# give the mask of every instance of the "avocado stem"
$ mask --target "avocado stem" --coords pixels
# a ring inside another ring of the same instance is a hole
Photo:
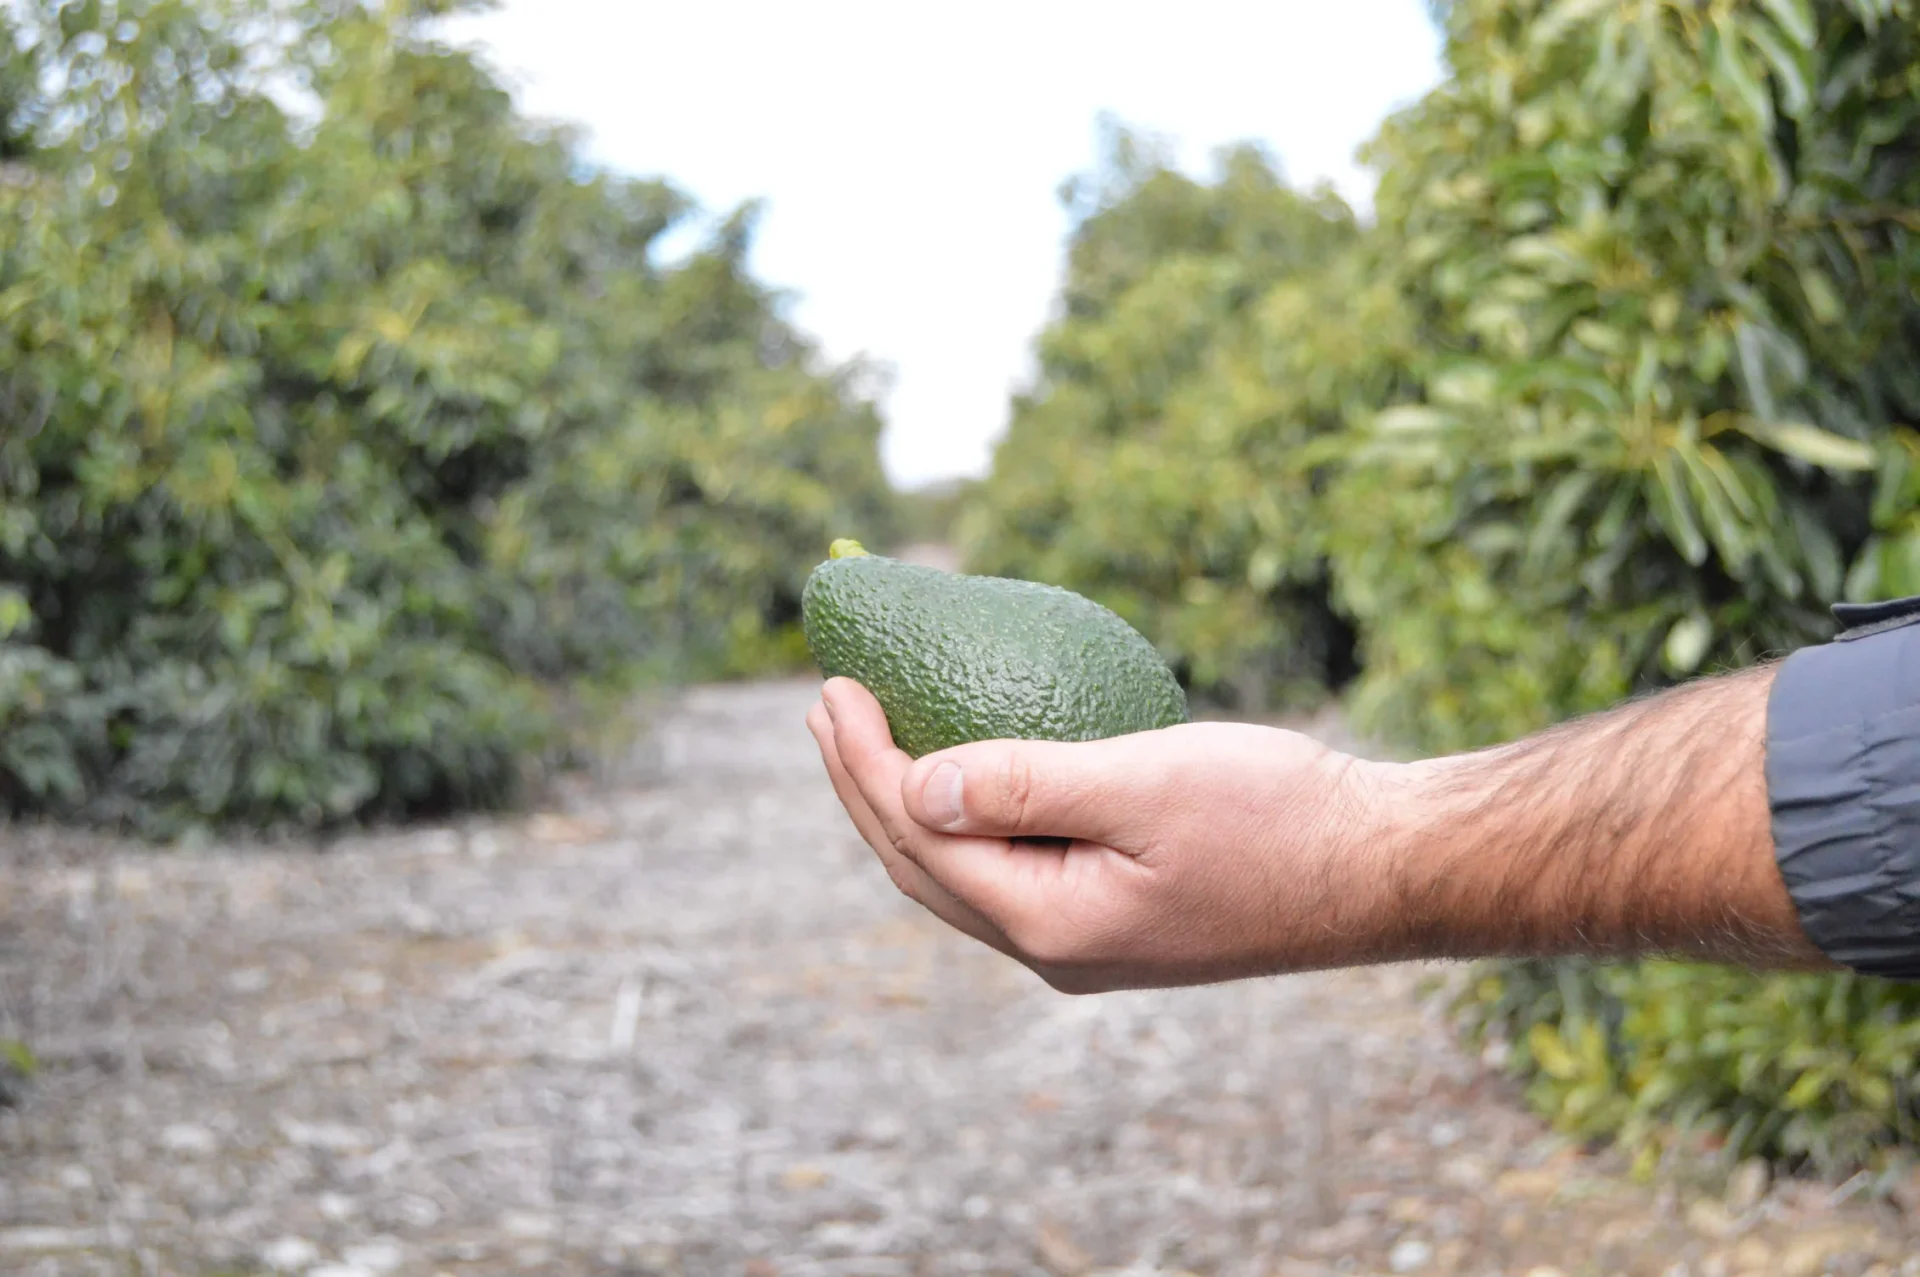
[[[829,557],[834,560],[857,557],[869,557],[869,552],[856,540],[844,538],[835,540],[830,544]]]

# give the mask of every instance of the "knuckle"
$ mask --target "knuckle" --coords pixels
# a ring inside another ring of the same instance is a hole
[[[918,858],[910,837],[904,832],[888,831],[888,839],[893,855],[892,859],[905,866],[917,864]]]
[[[897,857],[888,856],[882,858],[883,865],[890,881],[901,894],[917,902],[919,901],[918,882],[908,863]]]
[[[1032,764],[1020,750],[1009,750],[1000,762],[999,788],[1003,814],[1010,826],[1017,828],[1024,827],[1030,811],[1034,794],[1035,782]]]

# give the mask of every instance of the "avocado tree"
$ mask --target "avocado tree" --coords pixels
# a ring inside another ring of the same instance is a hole
[[[1199,182],[1172,169],[1147,141],[1119,130],[1112,136],[1104,170],[1068,188],[1077,221],[1057,319],[1038,340],[1040,380],[1014,403],[1011,425],[987,480],[960,526],[970,568],[1063,584],[1104,602],[1142,628],[1199,691],[1248,707],[1313,700],[1344,675],[1351,637],[1329,609],[1314,465],[1302,461],[1301,449],[1339,424],[1338,398],[1351,387],[1331,383],[1313,365],[1325,294],[1352,285],[1346,253],[1359,234],[1351,213],[1331,192],[1295,193],[1259,151],[1245,147],[1221,155],[1215,181]]]
[[[1915,207],[1913,25],[1905,4],[1792,1],[1719,7],[1631,3],[1456,3],[1447,9],[1449,81],[1389,124],[1370,152],[1381,174],[1375,259],[1391,274],[1413,332],[1400,401],[1370,419],[1335,501],[1371,517],[1339,521],[1333,538],[1342,600],[1364,630],[1366,668],[1355,702],[1364,725],[1428,748],[1458,748],[1506,738],[1652,685],[1788,649],[1830,632],[1825,608],[1850,586],[1860,595],[1920,588],[1901,551],[1881,543],[1864,562],[1876,493],[1900,482],[1918,412]]]
[[[372,813],[500,801],[558,739],[552,715],[568,686],[753,667],[792,652],[800,580],[828,536],[852,530],[882,540],[889,498],[877,463],[877,421],[856,369],[826,368],[744,266],[751,219],[736,216],[702,250],[669,267],[653,251],[659,235],[695,211],[669,186],[587,172],[570,137],[521,120],[506,93],[470,55],[434,42],[429,19],[454,6],[326,0],[93,0],[20,7],[14,119],[28,127],[27,163],[0,190],[0,753],[0,804],[164,832],[215,819],[312,825]]]
[[[1746,663],[1830,634],[1830,602],[1917,591],[1912,424],[1920,413],[1920,242],[1915,13],[1898,0],[1771,0],[1744,6],[1632,0],[1458,0],[1446,7],[1448,82],[1388,125],[1371,151],[1382,176],[1371,252],[1403,308],[1393,395],[1357,418],[1327,506],[1338,596],[1360,627],[1365,668],[1352,702],[1364,727],[1420,749],[1451,750],[1501,740],[1675,679]],[[1913,1132],[1909,1079],[1920,1049],[1920,998],[1899,987],[1851,976],[1778,978],[1658,963],[1616,967],[1526,964],[1485,968],[1468,989],[1475,1021],[1507,1033],[1536,1100],[1580,1136],[1624,1135],[1651,1158],[1676,1123],[1698,1125],[1731,1148],[1850,1164]]]

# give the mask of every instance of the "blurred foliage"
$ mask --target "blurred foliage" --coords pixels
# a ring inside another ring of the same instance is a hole
[[[900,493],[898,535],[902,542],[943,545],[954,543],[959,534],[959,521],[963,511],[976,499],[981,480],[969,478],[952,478],[937,481]]]
[[[1869,545],[1876,487],[1905,482],[1904,423],[1920,416],[1920,271],[1914,26],[1905,5],[1787,0],[1749,6],[1562,2],[1459,4],[1448,10],[1449,82],[1389,124],[1371,150],[1380,171],[1378,253],[1409,313],[1408,394],[1366,423],[1333,507],[1373,511],[1369,519],[1338,521],[1332,538],[1342,601],[1361,624],[1366,672],[1354,698],[1361,725],[1431,749],[1453,749],[1511,737],[1659,682],[1789,649],[1831,632],[1825,609],[1847,582],[1861,596],[1920,590],[1904,525]]]
[[[1352,702],[1363,727],[1437,751],[1500,740],[1699,671],[1746,663],[1829,635],[1828,602],[1920,592],[1912,422],[1920,415],[1920,152],[1920,48],[1911,7],[1877,0],[1781,1],[1713,9],[1686,3],[1453,4],[1448,17],[1449,84],[1387,126],[1373,153],[1382,171],[1378,227],[1414,329],[1407,396],[1365,424],[1333,494],[1338,507],[1378,510],[1367,526],[1340,523],[1332,538],[1342,599],[1360,623],[1366,669]],[[1483,968],[1471,1006],[1480,1025],[1503,1030],[1535,1102],[1577,1136],[1618,1135],[1650,1159],[1674,1131],[1705,1130],[1732,1150],[1849,1166],[1914,1133],[1920,992],[1850,975],[1767,978],[1664,962],[1615,967],[1511,965]]]
[[[428,20],[462,5],[344,0],[46,0],[12,7],[0,75],[0,527],[0,805],[167,834],[213,820],[314,825],[357,816],[503,801],[528,761],[553,748],[555,698],[565,690],[730,670],[788,657],[803,574],[833,534],[886,539],[889,505],[860,368],[826,369],[745,269],[752,210],[741,210],[684,261],[661,263],[657,240],[696,211],[670,187],[589,173],[569,135],[529,125],[482,66],[433,40]]]
[[[1330,192],[1300,195],[1283,184],[1269,159],[1250,147],[1223,153],[1214,183],[1197,182],[1173,170],[1149,140],[1116,129],[1102,171],[1073,185],[1067,195],[1077,220],[1058,319],[1039,339],[1040,385],[1014,403],[1011,425],[978,501],[961,518],[961,541],[971,570],[1065,584],[1114,608],[1157,643],[1193,689],[1245,707],[1314,699],[1344,674],[1352,637],[1330,610],[1314,472],[1298,460],[1304,446],[1338,426],[1337,386],[1317,372],[1317,342],[1365,338],[1357,329],[1332,334],[1318,328],[1321,295],[1351,286],[1349,250],[1360,234],[1350,211]]]
[[[1825,1168],[1860,1166],[1894,1143],[1912,1144],[1920,1131],[1914,1080],[1920,1060],[1920,988],[1846,974],[1762,977],[1722,968],[1660,962],[1626,966],[1534,962],[1483,970],[1460,1004],[1470,1031],[1509,1042],[1511,1068],[1529,1079],[1528,1097],[1564,1131],[1579,1138],[1618,1137],[1647,1169],[1675,1145],[1716,1149],[1729,1158],[1766,1155]]]
[[[1178,175],[1138,140],[1120,134],[1105,171],[1073,192],[1080,215],[1058,318],[1040,341],[1041,371],[963,524],[972,568],[1051,579],[1098,596],[1141,625],[1194,683],[1247,705],[1296,703],[1336,673],[1329,638],[1344,617],[1358,635],[1360,673],[1349,700],[1361,729],[1409,749],[1451,751],[1508,739],[1637,692],[1828,637],[1830,602],[1920,592],[1920,148],[1920,25],[1908,0],[1457,0],[1434,8],[1447,36],[1445,83],[1388,123],[1368,152],[1381,177],[1373,225],[1361,227],[1329,196],[1292,193],[1254,153],[1234,152],[1205,184]],[[1535,1099],[1580,1136],[1621,1134],[1645,1150],[1674,1128],[1702,1127],[1737,1149],[1841,1164],[1912,1133],[1917,995],[1854,976],[1771,980],[1684,965],[1481,967],[1469,1002],[1476,1024],[1511,1038]]]

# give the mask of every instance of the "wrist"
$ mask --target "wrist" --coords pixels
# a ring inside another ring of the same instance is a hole
[[[1509,882],[1495,850],[1502,841],[1490,827],[1501,816],[1491,802],[1498,788],[1488,783],[1488,755],[1465,755],[1402,763],[1374,763],[1368,782],[1371,810],[1365,825],[1376,858],[1384,942],[1400,959],[1455,959],[1481,956],[1510,947],[1514,924],[1538,911],[1538,902],[1519,898],[1538,890],[1539,884]]]
[[[1486,904],[1496,893],[1488,871],[1495,867],[1476,848],[1474,803],[1465,790],[1458,758],[1406,763],[1350,759],[1341,781],[1342,802],[1332,861],[1343,869],[1332,884],[1345,908],[1335,931],[1352,950],[1346,961],[1395,961],[1458,958],[1487,953]]]

